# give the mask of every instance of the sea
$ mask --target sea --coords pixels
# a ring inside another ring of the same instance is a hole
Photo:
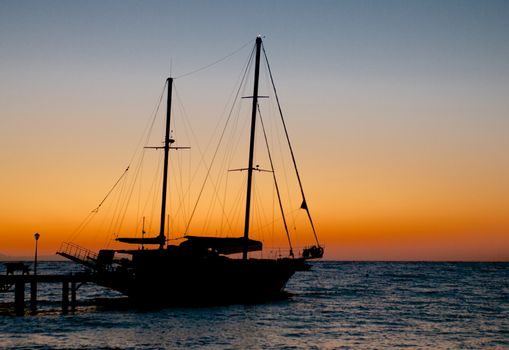
[[[14,316],[11,311],[14,292],[0,293],[0,349],[509,349],[509,263],[363,262],[340,262],[322,261],[314,263],[310,271],[296,273],[285,289],[291,294],[288,299],[259,304],[177,308],[141,309],[129,305],[122,295],[92,284],[83,284],[77,291],[77,309],[67,314],[61,312],[62,285],[47,284],[39,286],[39,311],[33,315],[28,308],[25,316]],[[38,262],[38,274],[67,273],[81,271],[81,267],[69,262]],[[6,272],[0,263],[0,275]],[[27,286],[26,301],[30,300]]]

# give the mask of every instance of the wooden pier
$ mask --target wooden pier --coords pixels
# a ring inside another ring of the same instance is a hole
[[[74,310],[76,306],[76,291],[83,283],[95,281],[94,275],[80,273],[79,274],[59,275],[0,275],[0,290],[3,292],[11,292],[14,287],[14,306],[15,314],[21,316],[25,314],[25,286],[30,284],[30,309],[35,312],[37,309],[37,295],[38,285],[42,283],[60,283],[62,286],[62,311],[64,314],[68,313],[69,309]],[[69,291],[71,295],[69,299]]]

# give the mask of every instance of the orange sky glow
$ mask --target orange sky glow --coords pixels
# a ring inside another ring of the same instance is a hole
[[[259,24],[256,18],[248,18],[241,26],[225,13],[220,24],[197,14],[196,25],[184,35],[181,29],[189,25],[174,12],[148,6],[146,17],[133,19],[136,12],[119,13],[111,8],[91,8],[77,2],[52,4],[60,10],[52,12],[39,3],[27,10],[22,4],[0,5],[1,43],[0,77],[0,257],[32,256],[34,249],[34,232],[40,232],[39,253],[54,257],[61,243],[71,238],[86,248],[123,247],[113,242],[114,234],[126,235],[139,234],[141,217],[146,215],[150,233],[157,234],[157,210],[139,210],[160,205],[144,202],[127,215],[120,232],[108,231],[107,210],[114,210],[114,204],[106,203],[92,223],[77,235],[81,221],[99,204],[129,162],[158,99],[170,67],[175,77],[207,65],[236,50],[262,30],[265,35],[264,44],[271,64],[310,209],[328,260],[509,261],[509,61],[507,19],[494,7],[472,4],[465,6],[410,3],[405,9],[395,8],[380,16],[382,3],[372,3],[373,10],[339,2],[315,4],[296,3],[291,14],[279,3],[267,14],[273,20]],[[170,195],[181,195],[169,202],[172,218],[171,235],[182,235],[205,171],[200,157],[212,159],[211,132],[224,119],[227,102],[252,44],[211,68],[176,79],[175,135],[180,145],[193,147],[190,151],[173,155]],[[285,247],[286,239],[279,218],[267,227],[258,222],[272,217],[273,192],[256,194],[271,203],[253,215],[253,237],[266,240],[267,247]],[[207,190],[188,234],[216,234],[225,223],[211,188]],[[290,232],[297,248],[313,243],[312,234],[299,207],[301,198],[287,194]],[[226,169],[245,166],[246,141],[230,137],[226,149],[245,150],[225,161]],[[234,192],[225,202],[241,213],[244,198]],[[280,148],[277,123],[267,123],[273,145]],[[262,102],[267,117],[276,110],[273,95]],[[245,173],[228,175],[230,185],[240,189]],[[242,216],[229,223],[233,234],[241,235]],[[255,161],[267,168],[267,157],[260,150]],[[261,85],[261,94],[271,94],[266,79]],[[156,131],[150,145],[159,145],[161,132]],[[190,181],[182,185],[175,180],[179,172]],[[247,123],[239,119],[238,130],[245,132]],[[246,12],[232,4],[227,11]],[[197,177],[187,168],[202,168]],[[207,202],[215,205],[212,215],[207,210]],[[224,181],[226,172],[212,175]],[[260,174],[259,183],[269,181]],[[209,13],[189,10],[184,13]],[[156,130],[163,125],[158,118]],[[167,109],[163,103],[159,115]],[[189,194],[181,189],[189,185]]]

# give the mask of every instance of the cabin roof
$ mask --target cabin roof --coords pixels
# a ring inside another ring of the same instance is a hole
[[[247,251],[261,251],[263,246],[262,242],[242,237],[214,237],[192,236],[184,236],[187,240],[181,243],[180,246],[196,249],[213,250],[220,254],[226,254],[224,255],[242,253],[247,245]]]

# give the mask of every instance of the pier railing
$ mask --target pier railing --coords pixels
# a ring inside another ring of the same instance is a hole
[[[63,242],[58,252],[58,254],[69,257],[72,257],[80,261],[85,262],[96,261],[98,256],[96,252],[82,247],[76,244],[69,242]]]

